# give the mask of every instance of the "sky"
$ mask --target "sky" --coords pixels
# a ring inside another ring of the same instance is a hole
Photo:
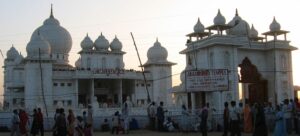
[[[12,45],[26,57],[26,46],[34,30],[42,25],[43,21],[49,17],[51,4],[53,4],[54,17],[59,20],[61,25],[69,31],[73,39],[73,43],[69,58],[71,66],[79,58],[78,51],[81,49],[80,44],[87,32],[93,41],[97,39],[101,32],[111,42],[116,35],[123,44],[123,51],[127,52],[124,57],[125,68],[140,70],[138,60],[130,34],[131,31],[135,38],[141,57],[143,63],[147,62],[147,50],[152,47],[157,37],[160,42],[168,51],[168,60],[177,63],[173,68],[173,86],[180,84],[179,73],[185,68],[185,56],[178,53],[184,49],[187,38],[185,35],[192,32],[198,16],[204,26],[209,26],[213,24],[213,20],[219,8],[227,23],[234,17],[236,8],[237,8],[241,18],[247,21],[250,25],[253,24],[260,34],[269,30],[269,26],[274,16],[281,25],[282,29],[290,31],[286,38],[292,42],[290,44],[298,48],[300,47],[300,21],[299,16],[300,10],[299,6],[300,2],[296,0],[283,1],[275,0],[245,0],[241,1],[235,0],[171,0],[88,0],[84,1],[80,0],[26,0],[22,1],[14,0],[0,0],[0,48],[6,58],[6,53]],[[300,63],[296,63],[300,58],[300,51],[292,51],[294,85],[300,85]],[[3,90],[3,67],[0,71],[0,97]],[[0,67],[4,65],[4,58],[0,58]]]

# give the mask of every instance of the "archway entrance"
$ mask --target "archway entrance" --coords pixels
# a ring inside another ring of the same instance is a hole
[[[239,63],[240,71],[240,78],[239,82],[244,84],[246,88],[247,93],[244,93],[248,95],[244,97],[249,100],[248,101],[248,102],[253,104],[254,103],[261,103],[266,102],[268,101],[268,97],[267,80],[265,80],[261,78],[261,74],[258,71],[255,65],[252,64],[250,60],[246,57],[245,58],[240,65]]]

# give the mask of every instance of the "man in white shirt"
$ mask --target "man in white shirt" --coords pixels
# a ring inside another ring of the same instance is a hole
[[[15,136],[13,135],[19,136],[20,134],[19,123],[20,125],[20,119],[18,113],[19,112],[15,109],[14,111],[13,109],[13,115],[11,121],[11,136]]]
[[[240,120],[240,115],[239,111],[236,106],[236,102],[235,101],[231,101],[231,108],[229,109],[230,125],[231,127],[230,128],[231,136],[238,135],[236,136],[241,136],[241,133],[239,124]]]

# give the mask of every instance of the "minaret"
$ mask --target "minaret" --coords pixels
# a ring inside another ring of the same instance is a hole
[[[143,65],[145,69],[145,71],[149,71],[152,75],[152,85],[152,90],[149,91],[150,93],[151,100],[156,102],[158,103],[163,100],[165,106],[170,106],[172,105],[172,101],[171,94],[169,91],[172,87],[172,79],[170,75],[172,75],[172,66],[176,64],[175,63],[169,62],[167,59],[168,54],[167,50],[164,47],[163,48],[157,38],[156,41],[152,47],[148,49],[147,55],[148,59],[147,62]]]

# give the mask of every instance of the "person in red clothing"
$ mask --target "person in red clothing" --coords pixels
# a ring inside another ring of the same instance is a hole
[[[38,128],[41,133],[41,136],[44,136],[44,130],[43,119],[43,115],[41,111],[41,108],[38,108],[37,118],[37,122],[39,127]]]
[[[28,136],[27,129],[27,127],[26,127],[29,120],[29,118],[27,114],[24,110],[20,109],[19,118],[20,118],[20,122],[19,126],[21,135],[23,135]]]

